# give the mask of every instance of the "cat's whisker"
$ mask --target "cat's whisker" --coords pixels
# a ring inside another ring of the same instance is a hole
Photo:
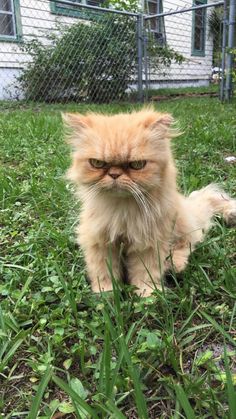
[[[147,202],[148,202],[150,206],[159,217],[161,216],[161,208],[158,204],[157,206],[156,197],[152,195],[151,195],[149,191],[140,185],[137,187],[139,187],[145,197],[147,198]],[[159,201],[161,198],[170,204],[173,205],[173,202],[165,196],[160,192],[158,192]]]
[[[126,188],[131,194],[134,198],[140,209],[141,210],[143,211],[144,208],[143,207],[144,203],[140,200],[140,197],[137,192],[134,188],[132,184],[127,182],[124,182],[123,184]]]
[[[145,199],[143,197],[142,193],[140,193],[140,192],[134,185],[134,184],[130,185],[129,184],[130,189],[133,193],[138,199],[144,209],[147,215],[149,213],[146,203]]]
[[[165,202],[168,202],[169,204],[173,205],[173,201],[168,198],[168,196],[164,195],[160,188],[159,187],[158,193],[158,197],[165,200]],[[140,185],[139,185],[141,188],[144,194],[148,196],[155,202],[156,198],[149,193],[148,190]],[[154,184],[147,184],[147,187],[151,187],[155,188],[157,186]]]
[[[96,184],[94,185],[89,186],[85,192],[84,191],[84,196],[86,200],[97,198],[95,197],[98,195],[99,191],[99,189],[97,185]]]
[[[134,192],[138,198],[141,203],[144,210],[147,215],[149,215],[149,212],[146,202],[143,197],[141,193],[138,191],[134,189]]]
[[[143,220],[145,224],[145,230],[148,231],[150,226],[150,213],[147,208],[146,203],[143,199],[143,198],[137,190],[130,185],[129,184],[129,188],[140,210],[143,215]]]
[[[131,193],[131,194],[134,198],[138,206],[143,213],[143,204],[141,200],[140,199],[140,198],[135,189],[132,188],[132,186],[127,184],[126,186],[127,188]]]
[[[143,204],[140,203],[139,197],[134,195],[134,198],[140,210],[140,212],[142,215],[142,219],[144,228],[143,229],[145,233],[143,234],[147,234],[146,233],[149,229],[149,221],[146,211],[144,209]]]
[[[152,209],[156,214],[156,215],[160,216],[160,211],[159,206],[157,206],[154,198],[149,192],[145,190],[141,190],[141,191],[145,197],[147,201],[147,203]]]
[[[87,199],[94,197],[97,195],[97,190],[95,189],[91,189],[89,190],[84,193],[84,197]]]
[[[150,230],[156,222],[156,216],[160,217],[160,213],[159,208],[152,204],[148,198],[148,197],[145,196],[145,190],[142,194],[142,192],[137,185],[135,185],[135,189],[137,190],[139,194],[139,199],[141,194],[143,200],[145,201],[145,206],[147,207],[148,205],[148,209],[145,215],[146,215],[148,211],[148,216],[147,216],[145,221],[146,221],[148,231],[150,231]],[[150,194],[150,198],[153,200],[154,199]]]
[[[153,204],[148,197],[149,196],[145,196],[145,191],[143,192],[138,185],[134,184],[134,186],[138,194],[142,197],[142,200],[145,204],[146,209],[147,207],[147,211],[150,217],[151,210],[150,212],[150,208],[152,208],[153,211],[159,215],[158,208],[154,205]],[[152,199],[151,195],[150,196]],[[148,207],[149,205],[149,209]]]

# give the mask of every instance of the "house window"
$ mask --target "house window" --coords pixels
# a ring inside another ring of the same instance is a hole
[[[16,35],[14,12],[13,4],[12,0],[0,0],[0,35],[3,36],[7,36],[11,37]]]
[[[160,45],[164,45],[166,41],[165,30],[164,19],[163,15],[162,17],[150,19],[149,21],[150,23],[150,28],[153,33],[155,38]],[[162,13],[163,11],[163,7],[162,0],[148,0],[147,3],[147,12],[149,15]]]
[[[51,6],[51,10],[52,12],[57,14],[62,15],[73,17],[78,17],[85,18],[89,16],[91,12],[88,9],[77,7],[76,3],[93,6],[101,7],[105,0],[69,0],[75,3],[75,6],[71,5],[68,5],[62,2],[58,2],[52,1],[50,2]]]
[[[17,0],[0,0],[0,39],[3,40],[13,40],[13,41],[17,40],[20,34],[20,20],[19,5],[19,1]]]
[[[204,56],[205,54],[205,46],[206,24],[206,10],[205,8],[201,8],[193,11],[192,30],[192,55],[200,56]],[[207,3],[207,0],[195,0],[194,5],[202,5]]]

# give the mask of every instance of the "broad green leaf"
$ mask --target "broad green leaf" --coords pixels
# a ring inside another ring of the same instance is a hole
[[[147,336],[147,345],[149,349],[154,349],[158,347],[160,347],[161,343],[161,341],[157,336],[155,333],[149,333]]]
[[[79,407],[84,409],[93,419],[98,419],[98,417],[94,409],[79,396],[67,383],[58,377],[54,375],[53,374],[52,379],[57,386],[59,387],[66,393],[71,397],[72,402],[79,406]]]
[[[196,360],[195,363],[196,366],[200,366],[206,364],[211,358],[212,360],[213,355],[213,351],[208,350],[204,352],[199,355]]]
[[[68,359],[66,359],[63,363],[64,368],[67,370],[69,370],[70,366],[71,368],[72,363],[72,359],[70,358]]]
[[[72,378],[70,381],[70,386],[75,393],[78,394],[84,401],[87,397],[89,392],[85,389],[81,381],[77,378]]]
[[[63,402],[59,404],[58,410],[61,412],[67,414],[75,412],[75,408],[74,407],[71,403],[67,402]]]

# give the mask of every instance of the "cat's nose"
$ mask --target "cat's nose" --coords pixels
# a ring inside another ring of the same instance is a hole
[[[109,173],[109,176],[113,178],[114,179],[116,179],[122,174],[118,173]]]
[[[123,174],[121,173],[123,173],[121,168],[116,166],[111,166],[113,167],[110,167],[108,171],[108,175],[115,180],[116,179],[120,176]]]

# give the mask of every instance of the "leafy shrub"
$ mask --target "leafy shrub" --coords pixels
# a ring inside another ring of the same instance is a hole
[[[79,22],[69,27],[65,27],[47,36],[47,44],[43,43],[36,38],[23,44],[22,49],[31,57],[31,61],[18,78],[19,86],[23,90],[27,100],[44,101],[48,102],[73,100],[78,101],[105,102],[124,99],[129,85],[137,79],[137,47],[136,22],[133,17],[104,15],[97,14],[97,18],[90,21]],[[152,52],[156,57],[155,65],[170,65],[172,59],[181,60],[182,58],[171,49],[167,47],[163,48],[153,44]]]
[[[208,16],[208,27],[209,35],[211,35],[213,40],[213,66],[218,66],[221,60],[222,41],[223,19],[224,11],[222,6],[215,8],[213,8]]]

